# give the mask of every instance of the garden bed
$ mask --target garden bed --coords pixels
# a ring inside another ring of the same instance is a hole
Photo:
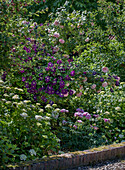
[[[66,153],[64,154],[51,156],[46,158],[29,162],[26,162],[22,164],[10,165],[9,165],[6,167],[10,170],[14,169],[17,170],[24,170],[22,169],[29,170],[51,170],[61,170],[69,168],[75,168],[75,167],[93,164],[100,162],[117,158],[117,157],[120,158],[124,156],[125,156],[125,142],[123,142],[119,144],[114,144],[106,146],[95,148],[88,150],[73,152]]]

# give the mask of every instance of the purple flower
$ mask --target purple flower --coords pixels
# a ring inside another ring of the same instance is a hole
[[[51,100],[50,99],[49,103],[51,106],[55,103]]]
[[[102,82],[104,82],[104,78],[101,77],[100,80]]]
[[[54,67],[50,70],[55,73],[56,72],[56,68]]]
[[[86,75],[87,72],[84,72],[82,73]]]
[[[47,72],[48,71],[51,69],[48,67],[45,68]]]
[[[41,77],[38,79],[42,81],[43,79],[43,77]]]
[[[91,117],[90,113],[89,115],[88,113],[86,116],[87,119],[90,119]]]
[[[35,72],[32,72],[32,75],[35,75]]]
[[[56,94],[59,95],[61,93],[58,91],[56,91]]]
[[[111,92],[115,92],[114,91],[111,87],[110,90]]]
[[[83,114],[80,112],[75,112],[74,115],[74,117],[78,117],[83,118]]]
[[[64,96],[61,92],[59,95],[60,97],[64,97]]]
[[[62,89],[61,93],[62,91],[62,94],[67,94],[68,90],[67,92],[67,89]]]
[[[69,93],[69,95],[73,95],[73,90],[70,90]]]
[[[75,110],[78,112],[84,113],[84,110],[79,108]]]
[[[76,129],[77,129],[77,126],[75,125],[72,126]]]
[[[29,83],[25,83],[25,87],[28,88],[29,88]]]
[[[64,125],[68,122],[64,120],[62,122],[63,126]]]
[[[73,71],[75,70],[71,71],[70,75],[73,76],[75,75],[75,71]]]
[[[56,85],[57,83],[57,82],[56,78],[55,78],[52,83],[52,85]]]
[[[53,67],[53,63],[49,62],[48,65],[48,67]]]
[[[97,118],[100,116],[95,114],[93,116]]]
[[[92,74],[92,75],[96,75],[97,74],[94,70]]]
[[[35,85],[37,84],[35,80],[33,80],[31,84],[32,85],[30,86]]]
[[[49,76],[45,77],[46,84],[47,83],[50,81],[50,77]]]
[[[57,64],[61,64],[62,62],[62,60],[57,60]]]
[[[65,78],[67,81],[71,80],[71,79],[68,74]]]
[[[120,82],[119,84],[119,81],[116,81],[115,85],[116,83],[116,86],[119,86]]]
[[[21,73],[24,73],[24,70],[20,70]]]
[[[58,78],[59,80],[63,80],[63,77],[59,75]]]
[[[60,88],[64,88],[65,84],[65,82],[64,81],[60,81]]]
[[[26,81],[26,77],[22,77],[22,81],[25,82]]]

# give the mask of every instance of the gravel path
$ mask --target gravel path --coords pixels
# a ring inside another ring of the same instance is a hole
[[[69,169],[66,170],[125,170],[125,157],[121,159],[118,159],[110,161],[111,160],[107,161],[103,162],[104,163],[99,163],[95,165],[91,166],[82,166],[77,168]]]

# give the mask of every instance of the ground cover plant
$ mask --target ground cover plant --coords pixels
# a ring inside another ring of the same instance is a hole
[[[124,65],[125,58],[124,39],[124,10],[121,6],[120,2],[115,2],[97,1],[97,10],[91,11],[86,10],[80,11],[74,10],[70,10],[69,6],[70,2],[65,2],[64,6],[60,6],[54,13],[48,13],[49,19],[44,23],[39,23],[35,17],[27,18],[28,8],[34,6],[34,3],[44,9],[44,11],[30,12],[30,16],[38,16],[48,10],[45,1],[16,1],[12,0],[7,2],[2,0],[1,5],[1,12],[2,16],[1,21],[1,44],[0,48],[2,53],[2,57],[0,87],[0,97],[1,95],[0,106],[1,110],[0,115],[0,151],[1,165],[4,166],[9,163],[37,159],[51,154],[55,154],[67,151],[83,150],[101,145],[124,141],[125,137],[125,116],[124,112],[125,104],[124,105],[125,97],[124,92],[125,88]]]

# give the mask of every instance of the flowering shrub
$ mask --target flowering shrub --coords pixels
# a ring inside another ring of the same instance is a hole
[[[0,148],[1,152],[0,155],[1,159],[1,163],[0,165],[4,165],[8,163],[13,162],[29,160],[41,158],[43,156],[48,155],[48,153],[58,151],[59,147],[59,139],[51,132],[50,119],[49,114],[42,109],[39,102],[34,105],[32,104],[30,100],[20,100],[22,99],[21,95],[23,94],[23,90],[19,88],[8,87],[7,85],[3,84],[0,88],[0,97],[1,95],[0,106],[1,110],[0,115],[0,129],[1,133],[0,135],[1,143]]]
[[[29,9],[35,2],[38,6],[39,1],[28,1],[26,2],[13,0],[11,1],[2,1],[1,4],[3,8],[1,8],[2,20],[1,18],[2,32],[2,44],[0,47],[2,54],[2,61],[9,61],[2,66],[0,84],[1,94],[0,105],[1,110],[0,117],[0,127],[1,131],[0,136],[1,151],[0,155],[2,162],[1,166],[11,162],[16,162],[36,159],[46,155],[54,154],[59,152],[59,145],[62,151],[69,150],[79,150],[87,149],[91,147],[114,142],[120,142],[124,140],[124,126],[125,122],[124,111],[124,73],[124,48],[123,41],[124,37],[123,28],[123,16],[124,12],[119,3],[115,4],[104,1],[98,1],[98,10],[92,12],[71,10],[69,14],[67,10],[68,3],[66,2],[64,6],[57,9],[55,14],[49,13],[50,20],[45,22],[44,24],[35,22],[35,16],[43,12],[31,13],[27,14]],[[44,4],[49,1],[43,1],[39,4]]]

